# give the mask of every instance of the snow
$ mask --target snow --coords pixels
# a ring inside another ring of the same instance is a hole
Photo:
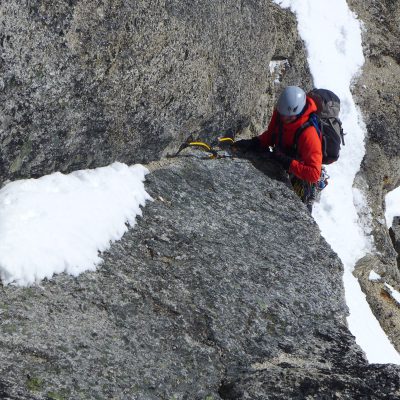
[[[371,270],[369,276],[369,280],[375,282],[380,281],[382,279],[380,275],[375,272],[376,271]]]
[[[319,226],[324,237],[341,259],[344,265],[344,284],[347,303],[350,313],[347,321],[351,332],[371,363],[393,363],[400,364],[400,356],[394,348],[372,313],[356,279],[352,274],[356,262],[369,252],[373,252],[373,240],[367,233],[370,229],[363,220],[359,219],[356,206],[363,205],[361,194],[352,188],[353,182],[365,152],[364,141],[366,129],[360,112],[356,106],[350,90],[352,81],[359,73],[364,61],[361,38],[361,23],[349,9],[345,0],[273,0],[283,8],[289,8],[296,14],[299,32],[307,47],[309,65],[316,87],[328,88],[336,93],[341,99],[341,115],[344,131],[349,133],[345,138],[346,145],[342,148],[340,160],[327,168],[330,179],[329,184],[322,194],[320,203],[314,206],[313,215]]]
[[[386,224],[388,228],[392,226],[393,222],[393,218],[397,216],[400,216],[400,187],[399,187],[387,194],[385,198],[385,205],[386,209],[385,212],[385,216]]]
[[[110,166],[91,170],[84,170],[65,175],[58,172],[41,178],[16,181],[8,184],[0,190],[0,277],[4,284],[13,283],[19,285],[29,285],[45,278],[50,278],[56,273],[66,272],[75,276],[84,271],[94,270],[102,260],[98,253],[109,248],[110,242],[119,240],[128,229],[127,224],[134,227],[136,215],[141,215],[140,206],[144,206],[146,201],[152,199],[145,191],[143,182],[148,170],[139,164],[131,167],[120,163],[115,163]]]
[[[400,305],[400,293],[393,288],[393,287],[386,283],[384,285],[387,289],[388,290],[391,297],[395,300],[398,305]]]
[[[271,74],[275,76],[274,82],[276,83],[280,83],[280,79],[287,68],[288,69],[290,66],[289,61],[285,59],[283,60],[279,60],[271,61],[269,64],[269,70]]]

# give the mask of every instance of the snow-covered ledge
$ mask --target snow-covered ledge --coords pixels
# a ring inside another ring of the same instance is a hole
[[[93,270],[102,260],[98,253],[109,248],[110,242],[119,240],[128,229],[127,224],[134,226],[136,215],[141,215],[141,207],[151,198],[144,189],[144,180],[148,170],[140,165],[130,166],[119,163],[115,163],[109,166],[92,170],[82,170],[65,175],[58,172],[38,179],[31,179],[11,182],[0,190],[0,274],[3,284],[29,285],[46,278],[50,278],[56,273],[65,272],[76,276],[84,271]]]

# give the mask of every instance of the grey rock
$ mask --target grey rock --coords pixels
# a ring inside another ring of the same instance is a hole
[[[1,53],[0,88],[0,139],[1,159],[0,180],[33,177],[56,171],[69,172],[76,169],[106,165],[116,160],[127,163],[148,162],[173,151],[192,133],[203,140],[230,131],[246,135],[258,134],[266,127],[278,92],[287,84],[299,84],[310,90],[312,84],[303,44],[296,29],[296,19],[289,11],[269,2],[259,0],[215,1],[201,0],[189,5],[180,0],[138,1],[35,1],[28,4],[7,0],[0,5],[0,47]],[[285,67],[278,78],[270,71],[269,62],[284,59]]]
[[[400,217],[396,215],[393,219],[392,225],[389,231],[393,244],[394,248],[398,254],[399,256],[400,252]]]
[[[395,290],[400,291],[398,283],[391,278],[389,274],[387,274],[382,266],[382,262],[381,258],[373,254],[369,254],[358,261],[353,274],[357,277],[362,289],[367,295],[368,301],[375,315],[380,317],[378,319],[382,327],[387,333],[392,343],[396,346],[400,341],[400,331],[398,328],[400,325],[400,320],[399,305],[395,299],[390,295],[386,283],[391,285]],[[371,271],[378,272],[382,279],[376,281],[370,281],[369,276]]]
[[[1,53],[0,117],[1,175],[3,179],[38,176],[57,170],[63,172],[105,165],[117,160],[125,163],[146,162],[157,159],[168,149],[175,148],[191,133],[207,134],[229,130],[237,131],[249,125],[253,110],[264,93],[270,75],[268,65],[275,49],[276,29],[268,2],[260,0],[215,1],[201,0],[189,4],[180,0],[138,1],[33,1],[28,3],[8,0],[0,4],[0,47]]]
[[[135,227],[103,254],[104,262],[97,272],[84,273],[78,277],[60,275],[40,286],[28,288],[3,287],[0,291],[1,316],[0,389],[4,398],[33,399],[56,398],[175,399],[227,399],[356,398],[360,397],[393,399],[399,396],[399,368],[369,365],[345,325],[346,308],[342,282],[343,267],[336,255],[320,235],[319,229],[303,205],[283,180],[277,167],[264,161],[264,173],[256,167],[257,163],[242,159],[209,160],[183,159],[160,162],[148,177],[146,186],[154,201],[148,204]]]
[[[302,87],[307,91],[313,89],[313,84],[307,60],[307,56],[303,42],[298,33],[296,17],[286,9],[282,9],[279,5],[274,4],[270,6],[271,17],[276,29],[274,37],[274,50],[270,62],[278,65],[278,67],[272,71],[265,83],[266,87],[265,91],[260,97],[256,107],[254,107],[250,120],[250,125],[240,132],[245,137],[257,135],[261,133],[267,126],[277,99],[282,89],[289,85],[297,85]]]
[[[187,159],[154,162],[147,186],[155,201],[148,205],[135,227],[103,254],[104,262],[98,270],[75,278],[61,274],[32,288],[0,287],[0,398],[9,399],[111,398],[118,399],[175,399],[400,398],[398,367],[369,365],[345,325],[347,310],[344,300],[341,262],[320,235],[319,229],[275,165],[261,160],[201,160]],[[260,0],[183,2],[176,0],[144,1],[19,1],[7,0],[0,4],[0,120],[1,178],[5,180],[104,165],[116,160],[128,163],[152,161],[175,149],[191,132],[207,140],[227,130],[250,136],[265,128],[278,92],[287,84],[299,84],[307,90],[312,87],[304,47],[298,35],[294,16],[276,5]],[[390,149],[395,137],[378,137],[368,145],[368,155],[385,163],[384,175],[366,159],[367,183],[380,182],[397,162]],[[386,231],[380,234],[385,264],[378,258],[379,267],[395,278],[394,251]],[[395,24],[386,28],[390,44],[384,48],[385,56],[396,59]],[[383,189],[379,184],[369,199],[379,200],[385,190],[396,185],[393,173]],[[356,86],[364,108],[374,96],[368,97]],[[377,66],[371,62],[369,80],[374,85]],[[281,62],[279,71],[269,72],[270,60]],[[371,60],[379,60],[380,42],[373,49]],[[391,93],[384,92],[378,105],[385,107]],[[368,121],[369,126],[380,126],[381,114]],[[387,76],[391,79],[396,72],[396,64]],[[387,131],[395,132],[392,121]]]

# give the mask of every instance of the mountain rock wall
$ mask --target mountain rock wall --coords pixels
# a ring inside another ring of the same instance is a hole
[[[255,130],[264,128],[267,120],[265,113],[270,110],[275,99],[269,63],[275,57],[287,67],[279,74],[289,82],[310,82],[306,61],[302,44],[294,27],[295,18],[275,5],[263,0],[199,0],[190,4],[177,0],[138,1],[110,0],[33,1],[25,2],[6,0],[0,4],[0,121],[1,178],[5,179],[38,176],[55,171],[68,172],[72,170],[106,165],[116,160],[127,163],[144,162],[157,159],[169,149],[176,149],[190,134],[215,137],[218,132],[232,131],[237,132],[255,124]]]
[[[305,207],[283,180],[279,167],[263,160],[264,170],[260,170],[257,163],[245,159],[205,160],[183,158],[153,165],[146,186],[154,201],[148,204],[136,227],[130,231],[103,256],[104,262],[98,271],[85,273],[77,277],[60,275],[33,288],[2,287],[0,291],[1,316],[0,397],[7,399],[68,399],[91,398],[154,400],[163,399],[227,400],[242,399],[373,398],[397,399],[400,395],[400,371],[392,366],[369,365],[345,325],[346,308],[342,280],[343,269],[340,261],[321,236],[318,228]]]
[[[268,65],[274,51],[276,28],[271,15],[269,2],[259,0],[223,1],[198,0],[189,6],[184,2],[175,0],[141,1],[106,0],[36,1],[25,2],[6,0],[0,5],[0,119],[0,141],[3,178],[36,176],[59,170],[64,171],[106,165],[116,160],[127,163],[142,162],[158,159],[168,145],[175,146],[191,133],[240,128],[248,124],[253,110],[265,90],[269,72]]]
[[[343,294],[342,266],[307,211],[289,187],[281,170],[270,161],[241,159],[197,160],[201,155],[164,160],[159,158],[177,148],[190,134],[209,140],[228,130],[244,136],[258,134],[266,125],[279,90],[287,84],[298,84],[309,90],[312,86],[304,46],[297,33],[295,16],[266,0],[211,1],[145,0],[136,1],[112,0],[28,1],[4,0],[0,5],[0,120],[1,180],[32,177],[54,172],[101,166],[117,160],[128,163],[152,161],[146,186],[155,201],[148,204],[136,227],[110,248],[98,270],[73,277],[62,274],[31,288],[0,287],[0,397],[7,399],[59,399],[76,398],[233,400],[238,399],[373,398],[396,399],[400,397],[399,368],[388,365],[369,365],[346,326],[347,309]]]

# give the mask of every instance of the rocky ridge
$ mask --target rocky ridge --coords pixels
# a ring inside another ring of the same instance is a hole
[[[104,262],[97,272],[85,273],[76,278],[62,274],[33,288],[2,287],[1,292],[1,362],[0,395],[6,399],[112,398],[117,399],[232,399],[377,398],[394,399],[400,396],[399,369],[392,366],[369,365],[346,327],[341,262],[321,237],[318,227],[286,183],[275,165],[263,162],[264,171],[248,160],[199,160],[189,157],[164,164],[150,174],[146,185],[153,198],[135,228],[131,230],[103,256]]]
[[[0,292],[1,333],[0,396],[7,399],[118,398],[123,399],[232,399],[376,398],[395,399],[400,397],[399,368],[388,365],[369,365],[347,329],[341,263],[320,235],[320,231],[275,165],[264,160],[197,160],[198,155],[153,162],[146,186],[154,199],[136,226],[110,248],[99,271],[73,277],[61,275],[32,288],[1,287]],[[28,4],[9,0],[0,5],[0,90],[0,142],[3,180],[104,165],[116,160],[129,163],[153,161],[177,148],[190,133],[207,140],[217,132],[231,131],[252,136],[264,128],[281,85],[300,84],[307,89],[312,87],[303,45],[297,33],[295,16],[271,3],[259,0],[196,2],[189,7],[177,0],[137,1],[33,1]],[[379,271],[396,280],[393,249],[384,232],[381,236],[386,258],[379,258]],[[373,163],[368,164],[369,149],[364,170],[373,171]],[[373,182],[373,173],[358,182]]]

